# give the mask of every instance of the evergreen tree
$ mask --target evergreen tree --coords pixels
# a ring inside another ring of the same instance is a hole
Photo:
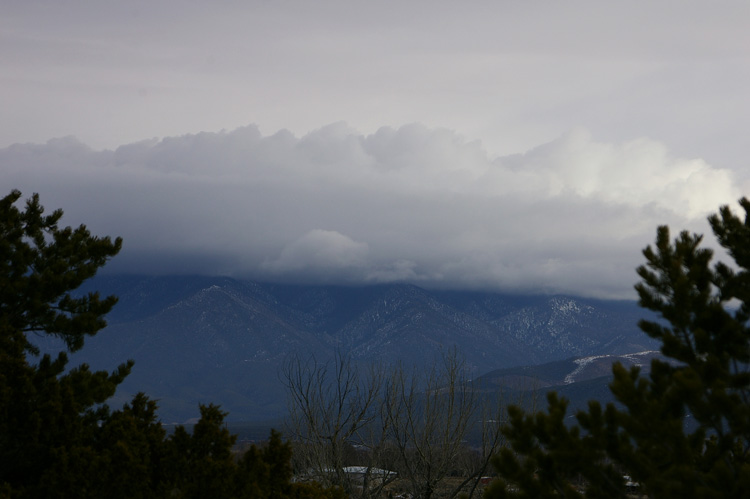
[[[26,203],[26,208],[23,212],[14,205],[22,195],[16,189],[0,200],[0,294],[0,323],[8,334],[13,333],[12,340],[20,342],[27,351],[38,354],[38,349],[27,340],[26,333],[41,332],[62,338],[71,352],[82,348],[85,335],[94,335],[106,325],[104,317],[116,303],[117,297],[111,296],[101,299],[98,292],[75,298],[70,294],[86,280],[94,276],[99,268],[120,251],[123,240],[93,237],[83,224],[74,230],[69,227],[59,228],[58,223],[63,213],[60,209],[46,216],[36,193]]]
[[[588,410],[575,414],[577,425],[566,425],[567,401],[549,393],[547,411],[528,415],[516,406],[509,409],[509,422],[503,430],[511,445],[496,456],[494,463],[501,477],[487,491],[486,497],[626,497],[628,490],[626,479],[635,484],[641,494],[654,497],[750,497],[750,258],[750,201],[744,198],[739,202],[746,214],[742,220],[726,206],[708,219],[714,234],[734,263],[713,262],[713,251],[701,246],[702,236],[683,232],[672,242],[667,226],[658,227],[655,246],[644,249],[646,264],[636,269],[641,280],[636,286],[640,305],[659,314],[659,320],[639,322],[642,331],[661,342],[661,350],[667,360],[653,360],[649,376],[642,375],[636,366],[628,370],[618,363],[613,366],[614,380],[609,387],[618,403],[603,407],[596,401],[589,402]]]
[[[91,371],[86,364],[67,369],[67,352],[42,356],[28,335],[52,335],[62,339],[70,352],[83,348],[84,340],[106,326],[104,318],[118,300],[112,296],[103,298],[97,293],[76,296],[75,290],[121,249],[121,239],[95,238],[83,225],[76,229],[57,227],[63,211],[59,210],[45,216],[36,193],[26,202],[25,211],[15,206],[22,193],[14,191],[0,200],[0,497],[33,498],[138,498],[177,497],[247,498],[256,497],[337,497],[335,490],[291,483],[290,450],[274,433],[267,451],[252,450],[239,464],[231,451],[235,439],[224,426],[225,413],[215,405],[200,406],[201,416],[191,435],[181,426],[169,437],[158,420],[156,403],[140,393],[120,410],[111,411],[105,403],[132,369],[132,360],[121,365],[113,372]]]
[[[117,386],[131,370],[132,362],[124,363],[113,373],[91,371],[85,364],[66,372],[67,354],[61,351],[54,359],[47,354],[32,365],[26,355],[37,356],[40,350],[27,338],[29,334],[48,334],[62,338],[70,351],[81,349],[85,336],[95,334],[106,325],[103,317],[116,303],[116,297],[101,298],[96,292],[76,298],[71,293],[120,250],[122,240],[92,237],[84,225],[76,229],[57,227],[63,211],[57,210],[47,217],[36,193],[29,199],[23,211],[14,206],[22,194],[17,190],[0,200],[0,482],[20,494],[50,497],[72,487],[71,480],[79,490],[88,490],[95,453],[91,446],[81,444],[89,439],[98,423],[97,406],[113,395]]]
[[[237,496],[244,498],[259,498],[306,499],[320,498],[341,499],[347,497],[343,490],[338,488],[325,488],[316,482],[294,483],[291,463],[292,451],[291,444],[282,442],[280,433],[272,431],[269,441],[265,447],[260,448],[253,446],[244,454],[239,463],[240,471],[237,476]]]
[[[223,425],[223,418],[227,415],[214,405],[200,406],[201,418],[190,435],[182,426],[177,427],[170,441],[169,450],[169,465],[171,469],[171,480],[174,484],[175,490],[179,492],[179,497],[196,499],[205,497],[224,498],[233,497],[234,485],[235,463],[231,450],[236,438]]]

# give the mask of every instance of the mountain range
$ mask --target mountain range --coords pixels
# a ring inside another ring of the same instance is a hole
[[[454,347],[486,389],[515,388],[508,375],[498,370],[547,365],[549,372],[564,370],[558,362],[569,363],[566,375],[582,366],[571,380],[578,384],[582,372],[603,362],[578,363],[574,358],[615,356],[655,350],[657,345],[637,328],[637,320],[648,315],[632,301],[609,301],[563,296],[532,296],[473,291],[437,291],[406,284],[388,284],[358,287],[272,284],[221,277],[108,275],[96,277],[81,287],[81,293],[95,290],[120,297],[118,303],[107,317],[108,326],[86,342],[82,350],[71,356],[71,365],[87,362],[92,368],[111,370],[129,358],[135,360],[134,370],[121,386],[112,406],[128,400],[139,390],[159,400],[161,418],[164,422],[184,421],[197,416],[198,403],[216,403],[229,412],[228,421],[254,421],[282,417],[286,409],[286,392],[278,372],[291,354],[325,361],[341,351],[358,363],[400,362],[420,370]],[[60,343],[47,337],[37,340],[45,353],[60,349]],[[552,386],[538,366],[537,373],[527,376],[541,386]]]

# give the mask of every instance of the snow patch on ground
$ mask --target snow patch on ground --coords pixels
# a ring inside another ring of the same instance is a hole
[[[612,364],[617,359],[627,360],[633,365],[643,367],[647,365],[653,356],[660,353],[657,351],[644,351],[640,352],[615,356],[611,355],[601,355],[584,357],[574,360],[577,367],[564,378],[564,384],[571,384],[575,382],[577,377],[583,370],[588,365],[597,360],[605,358],[612,358]]]
[[[622,355],[623,358],[627,359],[637,366],[642,367],[646,365],[650,361],[652,356],[661,353],[658,351],[644,351],[642,352],[634,353],[630,354]]]
[[[575,378],[587,365],[596,360],[603,358],[610,357],[610,355],[600,355],[594,356],[585,357],[578,359],[574,361],[577,365],[576,369],[575,369],[564,378],[564,384],[571,384],[575,382]]]

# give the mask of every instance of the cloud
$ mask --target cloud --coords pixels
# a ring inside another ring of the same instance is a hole
[[[346,236],[335,231],[314,229],[284,247],[276,259],[266,261],[261,264],[261,268],[280,275],[291,273],[302,276],[311,271],[316,279],[331,280],[340,279],[347,271],[359,269],[366,264],[368,253],[368,244],[357,242]]]
[[[675,158],[662,143],[645,137],[618,143],[598,141],[581,128],[520,154],[490,158],[480,142],[469,140],[453,131],[414,124],[363,134],[343,123],[335,123],[298,138],[285,130],[264,136],[255,125],[217,133],[203,133],[132,143],[113,150],[94,150],[70,137],[39,144],[18,144],[0,150],[0,180],[5,189],[18,188],[27,196],[38,191],[45,207],[65,209],[67,224],[85,223],[95,234],[122,235],[125,249],[109,266],[111,271],[203,273],[219,273],[266,280],[355,283],[406,281],[426,286],[556,292],[615,297],[631,296],[641,249],[652,241],[657,224],[706,232],[705,216],[740,196],[733,174],[700,159]]]
[[[670,157],[669,152],[665,146],[657,141],[641,138],[620,144],[597,143],[586,130],[578,129],[552,142],[539,147],[526,154],[506,161],[510,167],[518,162],[518,169],[533,168],[536,179],[545,181],[548,194],[557,195],[571,194],[587,199],[599,200],[603,202],[639,206],[650,203],[682,214],[690,218],[695,218],[715,209],[717,200],[733,192],[733,176],[729,170],[714,168],[701,159],[688,160]]]

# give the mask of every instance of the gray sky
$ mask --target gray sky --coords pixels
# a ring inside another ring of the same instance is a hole
[[[124,236],[125,250],[111,265],[114,270],[218,273],[272,280],[355,283],[400,280],[431,286],[576,293],[599,296],[631,296],[636,267],[658,224],[706,232],[705,215],[749,192],[746,140],[750,121],[750,2],[541,2],[327,2],[278,1],[26,2],[0,1],[0,188],[40,193],[47,208],[63,207],[68,224],[86,223],[96,233]]]

